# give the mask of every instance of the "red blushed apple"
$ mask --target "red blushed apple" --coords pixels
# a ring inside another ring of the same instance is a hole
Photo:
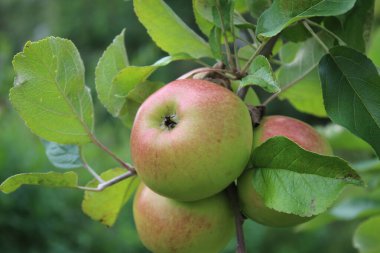
[[[141,184],[135,196],[133,208],[135,224],[140,238],[144,245],[153,252],[158,253],[201,253],[199,252],[215,253],[220,252],[232,238],[234,234],[234,218],[229,201],[225,193],[220,193],[209,198],[193,202],[182,202],[161,196],[157,194],[144,185]]]
[[[194,201],[211,196],[223,190],[242,173],[249,159],[252,147],[253,133],[250,116],[245,104],[233,93],[227,89],[208,81],[191,79],[185,79],[171,82],[150,96],[140,107],[134,122],[131,135],[131,154],[138,174],[146,185],[156,192],[164,196],[183,201]]]
[[[277,136],[284,136],[293,141],[306,150],[324,155],[332,155],[332,150],[328,142],[313,128],[309,125],[296,119],[284,116],[267,116],[269,117],[264,117],[259,127],[254,130],[254,144],[253,148],[256,148],[268,139]],[[313,217],[301,217],[296,215],[279,212],[267,207],[264,203],[261,197],[256,191],[252,183],[255,174],[253,169],[245,171],[239,178],[237,183],[238,187],[238,193],[242,212],[249,218],[265,225],[277,227],[293,226],[305,222]]]

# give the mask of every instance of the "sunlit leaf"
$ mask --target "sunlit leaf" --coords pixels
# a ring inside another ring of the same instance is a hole
[[[134,0],[133,3],[135,12],[140,21],[145,27],[151,37],[160,48],[172,55],[180,53],[185,53],[195,58],[206,57],[212,57],[211,51],[207,43],[184,23],[170,8],[163,0]]]
[[[293,142],[284,137],[275,137],[268,140],[257,148],[255,150],[253,154],[253,161],[254,170],[253,185],[262,198],[266,206],[281,212],[295,214],[301,216],[308,217],[319,214],[325,211],[332,205],[339,195],[345,185],[349,184],[360,185],[364,185],[358,174],[343,160],[337,157],[325,156],[306,151]]]
[[[0,190],[4,193],[10,193],[15,191],[23,185],[38,185],[50,187],[56,187],[73,188],[77,187],[78,178],[76,173],[70,171],[65,173],[50,172],[46,173],[24,173],[15,175],[5,180],[0,186]]]
[[[82,144],[90,141],[89,133],[92,132],[94,120],[92,101],[90,91],[85,85],[83,63],[77,50],[72,42],[68,40],[54,37],[50,37],[36,42],[28,42],[25,46],[23,52],[19,53],[14,57],[13,64],[16,75],[14,86],[10,92],[10,97],[12,104],[16,109],[27,125],[34,133],[47,140],[63,144]]]
[[[83,212],[93,219],[102,223],[107,226],[112,226],[115,222],[118,216],[120,211],[124,205],[130,198],[137,187],[139,183],[138,177],[130,177],[116,184],[111,186],[100,192],[86,191],[84,197],[82,204],[82,208]],[[101,174],[102,179],[109,180],[116,177],[122,175],[120,174],[127,173],[125,169],[118,168],[114,169],[111,169]],[[85,186],[94,188],[99,184],[94,180],[90,182]]]
[[[365,221],[359,225],[359,226],[356,230],[354,235],[353,242],[354,247],[358,249],[360,253],[376,253],[380,252],[380,235],[379,231],[380,223],[380,216],[375,216]]]

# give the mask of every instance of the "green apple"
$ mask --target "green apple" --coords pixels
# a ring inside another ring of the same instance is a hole
[[[158,253],[170,253],[174,252],[189,253],[201,253],[199,252],[215,253],[220,252],[232,238],[234,234],[234,218],[228,198],[224,192],[220,193],[209,198],[191,202],[182,202],[161,196],[154,192],[143,184],[141,184],[134,198],[133,209],[134,218],[137,231],[141,240],[146,247],[153,252]]]
[[[306,150],[325,155],[332,155],[332,150],[328,142],[314,129],[309,125],[296,119],[284,116],[267,116],[269,117],[264,117],[259,127],[254,130],[254,148],[256,148],[268,139],[275,136],[284,136],[293,141]],[[313,217],[301,217],[296,215],[279,212],[266,206],[261,197],[256,191],[252,183],[252,179],[255,175],[254,170],[250,169],[245,171],[239,178],[237,183],[240,206],[244,215],[253,220],[267,226],[280,227],[293,226],[305,222]]]
[[[147,186],[161,195],[183,201],[193,201],[209,197],[223,190],[242,173],[249,159],[252,147],[253,133],[250,115],[244,103],[234,93],[223,87],[205,80],[183,79],[169,83],[153,94],[142,104],[137,113],[131,133],[131,150],[132,158],[138,174]]]

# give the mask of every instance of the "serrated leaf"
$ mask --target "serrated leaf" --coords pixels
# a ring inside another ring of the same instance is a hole
[[[43,141],[43,143],[45,147],[45,152],[49,160],[55,167],[63,169],[72,169],[79,168],[83,166],[80,156],[80,151],[78,146],[74,145],[65,145],[47,141]]]
[[[100,192],[86,191],[84,197],[82,204],[82,208],[83,212],[94,220],[98,221],[107,226],[112,226],[115,222],[117,218],[120,211],[124,205],[132,195],[139,183],[139,179],[135,176],[134,177],[130,177],[116,184],[111,186]],[[125,169],[117,168],[108,170],[101,174],[102,179],[109,180],[127,172]],[[98,184],[98,182],[94,180],[87,184],[87,187],[96,187]]]
[[[76,173],[70,171],[65,173],[50,172],[46,173],[24,173],[15,175],[5,180],[0,186],[0,190],[4,193],[10,193],[15,191],[23,185],[38,185],[52,187],[60,187],[73,188],[77,187],[78,178]]]
[[[278,136],[270,139],[255,149],[252,162],[255,169],[255,175],[253,178],[253,185],[262,198],[266,206],[281,212],[294,214],[305,217],[317,215],[325,211],[333,204],[345,185],[352,184],[361,186],[363,183],[358,174],[343,160],[337,157],[325,156],[306,151],[293,142],[286,138]]]
[[[280,52],[281,60],[285,62],[278,71],[278,82],[281,88],[285,87],[290,84],[296,84],[282,93],[279,97],[282,99],[287,99],[294,107],[303,112],[322,117],[326,117],[326,112],[323,104],[322,91],[318,75],[315,70],[322,56],[326,53],[322,46],[317,42],[315,38],[311,38],[301,43],[288,43]],[[327,46],[332,46],[333,42],[332,38],[321,32],[319,35]]]
[[[380,95],[380,77],[375,66],[366,56],[352,49],[345,47],[335,47],[320,61],[319,72],[322,84],[324,101],[327,113],[334,122],[345,127],[353,133],[368,142],[375,150],[378,155],[380,154]]]
[[[271,93],[275,93],[280,91],[280,88],[278,87],[276,79],[270,64],[266,58],[266,57],[260,55],[255,58],[250,67],[248,71],[248,75],[242,79],[241,85],[243,86],[252,85],[256,85]]]
[[[334,16],[342,14],[351,9],[354,5],[356,0],[343,0],[339,1],[331,0],[275,0],[269,9],[266,10],[260,17],[258,21],[256,33],[261,37],[272,37],[278,34],[286,27],[295,22],[305,18],[320,16]]]
[[[19,53],[14,57],[13,64],[16,75],[14,86],[10,92],[10,99],[13,105],[30,129],[39,136],[47,140],[63,144],[83,144],[90,141],[89,133],[92,132],[94,119],[92,101],[90,91],[84,84],[84,68],[83,63],[77,50],[71,41],[54,37],[50,37],[36,42],[28,42],[25,46],[23,52]]]
[[[124,99],[115,95],[114,85],[112,81],[119,71],[129,65],[126,49],[125,48],[124,37],[125,29],[120,34],[116,36],[111,44],[107,48],[99,60],[95,70],[95,82],[96,88],[98,95],[100,101],[111,114],[116,117],[118,113],[119,108],[124,104]]]
[[[375,216],[361,223],[354,233],[353,242],[354,247],[358,249],[360,253],[376,253],[380,252],[380,235],[379,231],[380,223],[380,216]]]
[[[160,48],[171,55],[181,53],[185,53],[195,58],[208,57],[212,57],[212,53],[207,43],[186,25],[170,8],[163,0],[134,0],[133,3],[135,12],[139,20],[145,27],[151,37]]]

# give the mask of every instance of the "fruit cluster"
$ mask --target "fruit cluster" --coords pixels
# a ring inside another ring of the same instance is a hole
[[[265,206],[251,183],[255,171],[247,168],[253,149],[271,137],[281,135],[289,138],[305,149],[322,154],[328,154],[332,151],[327,144],[314,129],[304,123],[294,119],[282,116],[264,117],[259,127],[253,131],[251,118],[246,106],[240,98],[226,88],[204,80],[184,79],[169,83],[148,98],[141,106],[136,116],[131,135],[131,146],[132,158],[142,182],[135,196],[134,203],[134,219],[140,238],[146,247],[154,252],[220,252],[234,235],[234,216],[231,203],[224,190],[230,185],[237,183],[238,196],[242,213],[249,218],[266,225],[275,226],[289,226],[304,222],[307,218],[278,212]]]

